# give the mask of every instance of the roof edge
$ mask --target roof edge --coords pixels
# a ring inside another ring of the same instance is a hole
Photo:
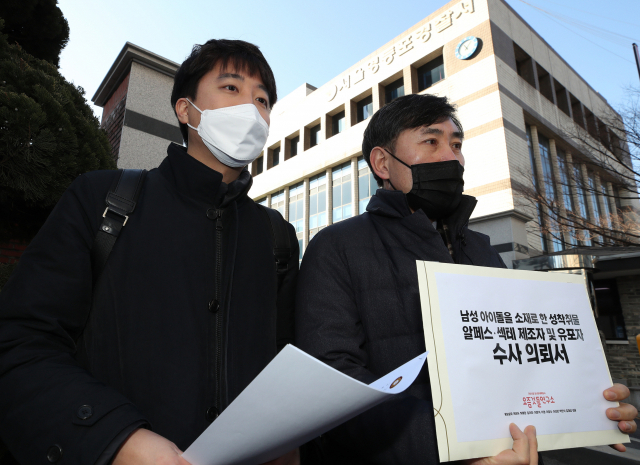
[[[172,77],[174,76],[180,65],[174,62],[134,44],[127,41],[92,98],[91,101],[98,106],[103,107],[129,71],[132,62],[136,62]]]

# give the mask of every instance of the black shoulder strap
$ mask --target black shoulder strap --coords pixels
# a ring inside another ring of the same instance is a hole
[[[106,208],[103,214],[103,221],[96,234],[91,252],[93,279],[95,283],[101,274],[120,232],[127,222],[130,214],[134,211],[147,171],[138,169],[121,170],[119,175],[113,182],[105,199]]]
[[[270,227],[273,245],[273,251],[278,282],[278,288],[280,287],[282,279],[288,270],[288,263],[291,257],[292,249],[285,221],[278,211],[259,204],[258,205],[267,219],[267,223]]]

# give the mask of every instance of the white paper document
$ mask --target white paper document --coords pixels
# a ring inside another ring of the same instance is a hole
[[[257,465],[274,459],[284,454],[408,388],[418,375],[427,357],[426,352],[369,385],[364,384],[328,366],[293,346],[287,345],[277,356],[185,452],[183,457],[193,465]]]
[[[434,403],[440,460],[446,461],[494,455],[513,446],[508,427],[512,422],[522,429],[533,424],[537,430],[539,450],[628,442],[628,437],[618,431],[617,423],[606,419],[605,409],[619,405],[603,399],[603,391],[612,385],[583,277],[578,275],[495,269],[436,263],[418,262],[418,268],[426,345],[433,358],[429,368]]]

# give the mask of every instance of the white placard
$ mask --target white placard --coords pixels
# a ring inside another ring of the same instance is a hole
[[[245,465],[263,463],[281,456],[314,438],[408,388],[418,375],[427,357],[427,353],[422,354],[368,386],[328,366],[293,346],[288,345],[278,355],[191,446],[185,452],[183,457],[193,465]]]
[[[617,423],[606,419],[605,410],[618,404],[605,401],[602,392],[612,384],[582,275],[577,275],[496,269],[426,262],[418,262],[418,269],[427,349],[434,353],[429,365],[441,461],[490,456],[511,447],[512,440],[507,426],[513,422],[522,429],[531,424],[537,428],[539,450],[628,442],[628,436],[618,431]]]

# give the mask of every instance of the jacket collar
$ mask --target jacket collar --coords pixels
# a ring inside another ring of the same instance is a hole
[[[414,213],[411,212],[406,196],[403,192],[395,190],[378,189],[375,194],[371,199],[367,207],[367,211],[372,214],[392,218],[404,218],[411,215],[425,215],[422,210],[418,210]],[[450,229],[456,231],[466,225],[477,203],[476,198],[468,195],[463,195],[460,204],[454,213],[448,218],[444,219],[444,221]]]
[[[225,207],[235,200],[239,200],[246,195],[252,184],[252,178],[247,168],[242,171],[238,179],[228,184],[222,181],[222,174],[208,167],[188,154],[185,147],[172,143],[167,150],[168,155],[159,166],[159,171],[168,182],[178,191],[188,197],[216,206]]]

